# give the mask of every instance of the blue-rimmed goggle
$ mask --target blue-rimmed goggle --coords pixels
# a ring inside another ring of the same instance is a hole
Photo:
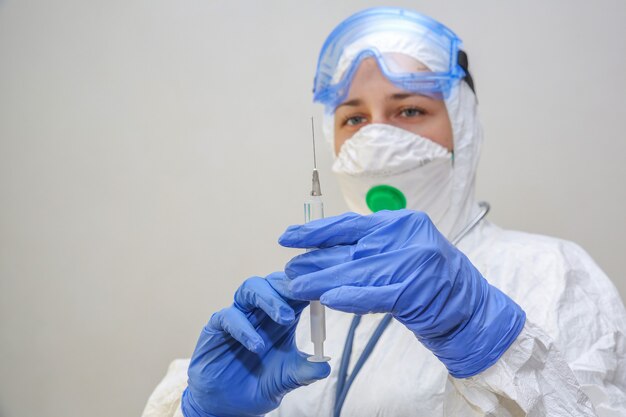
[[[459,81],[467,76],[467,72],[461,65],[468,60],[460,49],[461,41],[451,30],[433,19],[418,13],[400,8],[379,7],[365,10],[349,17],[335,28],[323,45],[319,58],[314,84],[314,101],[324,104],[330,113],[347,97],[353,77],[362,61],[368,58],[375,58],[383,75],[401,89],[419,94],[447,98],[451,90]]]

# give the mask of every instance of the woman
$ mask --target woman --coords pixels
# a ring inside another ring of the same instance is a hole
[[[626,313],[614,287],[587,254],[575,244],[547,237],[502,230],[483,219],[488,208],[474,201],[474,180],[482,137],[473,85],[459,39],[448,28],[420,14],[401,9],[375,8],[358,13],[337,26],[321,50],[313,97],[326,106],[325,134],[333,141],[336,158],[333,167],[349,207],[355,212],[289,228],[278,241],[286,247],[319,248],[290,260],[284,272],[248,279],[236,292],[234,305],[214,314],[202,333],[191,361],[175,361],[147,404],[144,416],[303,416],[434,416],[609,416],[626,415]],[[333,358],[329,364],[311,362],[295,346],[306,346],[309,333],[307,315],[300,315],[310,299],[328,305],[326,353]]]

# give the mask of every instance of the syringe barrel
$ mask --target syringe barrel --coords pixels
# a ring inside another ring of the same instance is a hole
[[[304,205],[304,222],[307,223],[311,221],[324,218],[324,209],[322,200],[320,196],[310,196]]]

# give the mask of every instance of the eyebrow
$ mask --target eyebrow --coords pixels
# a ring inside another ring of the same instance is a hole
[[[402,100],[411,97],[417,96],[420,94],[408,93],[396,93],[386,97],[386,100]]]
[[[362,100],[357,98],[357,99],[350,100],[342,103],[335,109],[337,109],[343,106],[349,106],[354,107],[358,106],[362,104]]]
[[[412,97],[419,96],[423,95],[412,93],[396,93],[389,95],[384,99],[388,101],[393,100],[401,100]],[[363,104],[363,100],[356,98],[342,103],[335,109],[337,109],[343,106],[355,107]]]

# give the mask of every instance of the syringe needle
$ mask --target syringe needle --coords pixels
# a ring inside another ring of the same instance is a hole
[[[311,118],[311,125],[312,131],[313,151],[313,156],[314,166],[314,170],[317,170],[316,163],[316,153],[315,138],[314,119],[312,115]]]
[[[321,187],[319,179],[319,174],[316,167],[316,155],[315,136],[314,123],[314,119],[312,116],[311,119],[312,136],[313,144],[313,159],[314,165],[312,177],[312,187],[311,196],[321,196]]]

